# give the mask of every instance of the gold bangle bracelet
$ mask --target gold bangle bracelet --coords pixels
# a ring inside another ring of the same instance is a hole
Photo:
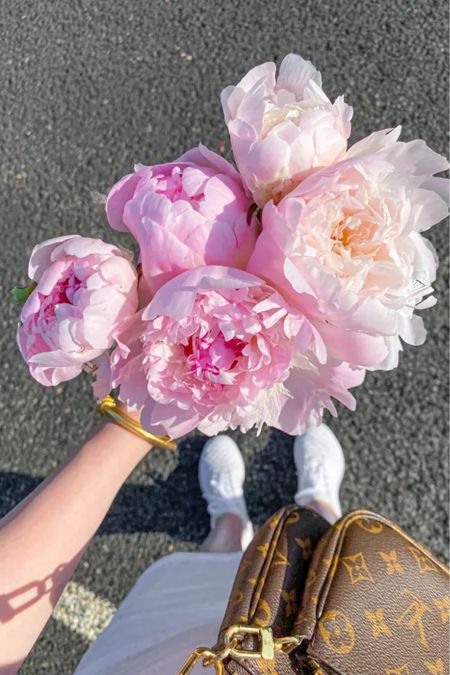
[[[167,436],[158,436],[146,431],[141,425],[125,413],[118,409],[116,400],[111,396],[107,396],[98,402],[97,407],[97,411],[103,416],[108,416],[114,423],[146,441],[154,447],[170,450],[175,450],[178,445]]]

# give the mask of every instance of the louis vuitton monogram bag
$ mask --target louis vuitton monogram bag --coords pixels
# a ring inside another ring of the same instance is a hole
[[[362,510],[351,512],[331,527],[314,512],[295,506],[289,506],[276,513],[258,533],[244,555],[235,581],[217,643],[214,649],[197,649],[180,673],[185,674],[199,661],[215,669],[216,673],[283,675],[309,673],[317,675],[449,675],[449,570],[424,547],[383,516]]]

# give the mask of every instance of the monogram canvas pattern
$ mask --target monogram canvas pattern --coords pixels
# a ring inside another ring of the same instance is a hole
[[[397,526],[386,519],[368,512],[354,512],[342,519],[337,527],[331,528],[315,552],[312,565],[316,572],[316,581],[305,589],[301,610],[294,632],[302,632],[309,636],[308,654],[333,672],[348,675],[356,673],[360,675],[422,675],[435,672],[448,675],[449,615],[449,571],[426,549],[415,542]]]
[[[328,530],[329,524],[314,512],[294,506],[289,506],[275,514],[257,534],[244,555],[233,587],[228,606],[221,628],[221,637],[228,626],[238,623],[272,626],[275,637],[281,637],[292,634],[294,623],[297,617],[313,551],[322,535]],[[243,660],[239,662],[230,659],[225,665],[226,672],[238,675],[253,674],[287,675],[293,672],[309,674],[310,670],[298,665],[294,671],[291,660],[288,656],[278,653],[275,664],[261,659],[257,661]],[[253,638],[249,638],[243,646],[248,649],[254,646]]]
[[[225,666],[226,672],[238,675],[253,674],[285,675],[296,673],[351,675],[449,675],[448,650],[450,631],[449,570],[428,551],[387,519],[365,511],[351,512],[331,528],[324,520],[309,510],[291,506],[275,514],[259,532],[245,554],[236,578],[218,642],[228,626],[238,623],[271,626],[276,637],[295,635],[306,637],[303,644],[293,655],[278,653],[273,662],[245,659],[229,659]],[[256,647],[255,639],[249,637],[242,647],[249,649]]]

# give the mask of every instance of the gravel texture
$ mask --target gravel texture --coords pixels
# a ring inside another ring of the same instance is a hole
[[[86,377],[48,391],[31,381],[17,352],[14,336],[18,311],[11,300],[10,287],[26,282],[26,262],[33,244],[43,239],[69,232],[109,237],[101,210],[90,197],[91,190],[103,192],[135,162],[153,163],[171,159],[201,141],[218,150],[226,138],[219,102],[220,88],[239,79],[250,66],[297,50],[320,67],[329,96],[344,93],[355,109],[353,136],[355,140],[376,129],[402,123],[406,140],[420,136],[441,153],[447,152],[448,102],[448,9],[445,0],[279,0],[272,2],[229,0],[129,0],[126,4],[102,0],[64,2],[8,0],[0,4],[2,83],[1,165],[0,338],[2,353],[0,488],[0,509],[5,513],[59,463],[94,423],[93,402]],[[436,288],[440,304],[425,313],[430,336],[424,348],[407,348],[396,372],[369,376],[357,393],[357,413],[344,412],[332,424],[345,449],[348,467],[343,490],[343,507],[373,507],[392,517],[440,554],[447,555],[448,475],[447,431],[448,333],[447,292],[448,239],[445,224],[430,233],[442,261]],[[206,534],[208,522],[196,481],[196,466],[203,439],[192,434],[173,456],[157,450],[130,477],[75,575],[75,582],[117,605],[147,565],[172,550],[194,549]],[[275,509],[291,499],[295,488],[290,437],[267,430],[261,436],[233,434],[243,448],[248,470],[246,491],[250,513],[259,524]],[[65,675],[72,673],[88,641],[52,619],[21,673],[29,675]]]

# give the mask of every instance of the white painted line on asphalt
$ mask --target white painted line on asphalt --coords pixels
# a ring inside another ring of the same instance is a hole
[[[110,622],[116,611],[116,606],[108,600],[99,596],[77,582],[71,581],[67,585],[61,597],[52,614],[53,618],[62,623],[71,630],[77,633],[90,642],[94,641],[97,636],[103,631]]]

